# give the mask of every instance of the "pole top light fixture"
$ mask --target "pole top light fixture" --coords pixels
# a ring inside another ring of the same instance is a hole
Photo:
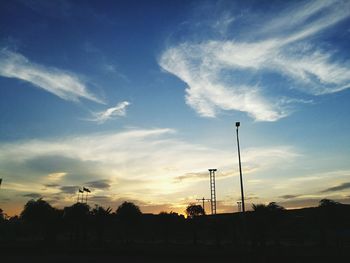
[[[240,126],[240,122],[236,122],[236,127],[239,127]]]
[[[210,171],[216,172],[218,170],[216,169],[208,169],[208,171],[209,171],[212,172]]]

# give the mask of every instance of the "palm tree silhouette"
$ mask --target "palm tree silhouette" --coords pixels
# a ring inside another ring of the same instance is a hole
[[[97,237],[97,240],[100,242],[104,241],[105,234],[105,230],[110,226],[110,222],[111,214],[112,209],[109,207],[106,209],[101,206],[95,205],[96,206],[92,209],[91,213],[93,220],[93,224],[95,228]]]

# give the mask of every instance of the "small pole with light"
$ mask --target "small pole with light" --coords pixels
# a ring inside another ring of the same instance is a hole
[[[240,125],[240,122],[236,122],[236,131],[237,139],[238,155],[239,163],[240,181],[241,194],[242,210],[243,214],[245,211],[244,195],[243,186],[242,172],[241,161],[240,151],[239,138],[238,129]]]
[[[204,213],[205,215],[205,201],[211,201],[211,199],[207,199],[203,197],[204,198],[199,199],[195,199],[198,201],[202,201],[202,205]]]
[[[239,212],[241,212],[241,201],[237,201],[238,211]]]

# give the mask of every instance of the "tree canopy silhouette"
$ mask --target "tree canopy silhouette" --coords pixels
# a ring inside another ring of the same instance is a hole
[[[285,210],[285,208],[279,205],[275,202],[271,202],[267,205],[263,204],[254,204],[252,205],[253,211],[258,212],[276,212]]]
[[[65,207],[64,210],[64,219],[74,224],[75,223],[81,223],[87,220],[88,216],[90,212],[90,208],[87,204],[83,203],[77,203],[69,207]]]
[[[205,213],[205,212],[202,206],[200,205],[193,204],[189,204],[186,209],[186,214],[189,218],[193,218],[197,216],[204,215]]]
[[[141,220],[141,216],[142,214],[138,206],[131,202],[127,202],[125,201],[120,205],[116,211],[117,218],[122,227],[120,232],[123,237],[124,241],[130,242],[129,241],[134,238],[140,227],[139,222]]]
[[[44,224],[52,217],[54,209],[54,208],[48,203],[41,198],[37,200],[31,200],[26,203],[22,212],[21,213],[21,219],[22,219],[26,222],[33,224]]]
[[[131,202],[124,201],[118,208],[117,207],[116,213],[119,219],[124,222],[130,221],[134,221],[138,219],[141,215],[142,214],[138,206]]]
[[[86,230],[89,217],[90,213],[90,208],[87,204],[83,203],[75,203],[75,204],[69,207],[65,207],[64,209],[63,218],[66,224],[69,226],[70,230],[70,236],[71,240],[76,239],[74,240],[80,241],[82,236],[86,237]]]
[[[105,231],[109,226],[110,222],[110,217],[112,209],[109,207],[106,209],[101,206],[98,205],[94,205],[96,206],[92,209],[91,213],[93,220],[93,224],[95,228],[98,240],[101,241],[104,239]]]
[[[6,217],[6,215],[2,209],[0,207],[0,222],[5,221]]]
[[[21,213],[20,218],[27,224],[31,225],[31,229],[40,234],[42,234],[47,238],[53,234],[54,230],[54,225],[58,222],[59,216],[59,211],[52,206],[41,198],[36,200],[31,200],[26,203],[22,212]]]
[[[340,205],[340,203],[330,199],[322,199],[321,201],[320,199],[319,206],[320,207],[333,207],[339,205]]]

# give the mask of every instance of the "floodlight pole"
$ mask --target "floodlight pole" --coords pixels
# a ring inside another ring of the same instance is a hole
[[[240,151],[239,138],[238,127],[240,126],[240,122],[236,122],[236,131],[237,139],[238,155],[239,163],[240,181],[241,195],[242,207],[242,211],[244,214],[245,210],[244,194],[243,185],[242,173],[241,160]]]
[[[216,195],[215,178],[215,172],[218,170],[216,169],[208,169],[210,178],[210,183],[211,201],[211,211],[212,215],[215,215],[216,213]]]

